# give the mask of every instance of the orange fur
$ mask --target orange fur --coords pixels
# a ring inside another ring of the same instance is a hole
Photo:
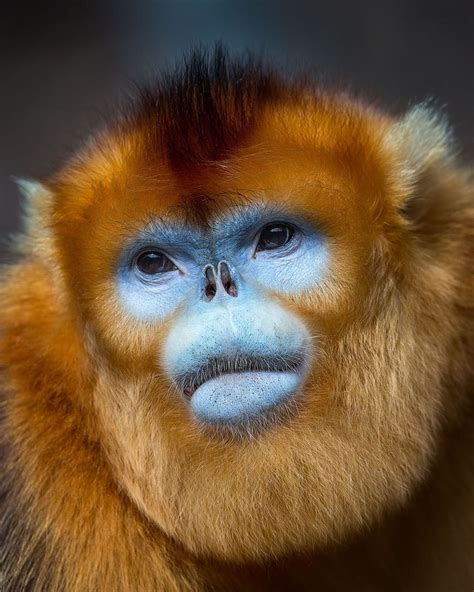
[[[195,147],[192,158],[183,155],[183,143],[159,136],[149,127],[163,122],[176,133],[165,104],[180,94],[179,85],[152,101],[101,135],[51,180],[33,189],[20,260],[5,269],[0,287],[0,362],[3,367],[3,483],[0,530],[4,535],[0,571],[6,590],[80,591],[282,589],[430,590],[469,589],[473,586],[474,468],[470,455],[474,422],[470,392],[472,343],[472,181],[455,159],[445,124],[427,107],[416,108],[399,120],[345,97],[248,71],[248,88],[220,86],[219,76],[232,78],[222,64],[204,76],[215,102],[204,110],[198,86],[188,93],[195,125],[210,115],[231,131],[218,135],[213,125],[186,128],[185,140]],[[128,319],[121,310],[114,287],[114,267],[124,240],[153,217],[188,218],[199,224],[248,198],[287,204],[327,232],[333,257],[325,284],[296,298],[267,294],[301,317],[319,341],[319,350],[295,413],[248,437],[206,432],[192,421],[183,402],[170,395],[170,388],[156,360],[173,318],[157,326]]]

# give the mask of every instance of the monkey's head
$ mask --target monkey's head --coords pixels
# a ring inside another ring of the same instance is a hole
[[[320,547],[359,530],[404,502],[427,470],[437,442],[440,420],[455,404],[445,400],[443,381],[457,359],[456,291],[459,280],[451,252],[457,240],[441,200],[455,180],[445,124],[427,107],[417,107],[398,120],[340,94],[323,93],[302,83],[288,83],[250,63],[226,63],[219,52],[209,61],[197,56],[174,77],[143,93],[136,105],[43,187],[31,188],[39,215],[31,243],[51,266],[55,280],[69,296],[51,304],[68,311],[84,349],[92,396],[78,394],[75,401],[94,418],[94,434],[119,486],[152,522],[192,552],[239,561]]]

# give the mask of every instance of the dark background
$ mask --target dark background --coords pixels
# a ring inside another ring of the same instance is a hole
[[[0,260],[5,252],[7,235],[19,227],[20,198],[11,176],[44,176],[54,170],[77,147],[130,86],[132,80],[144,78],[167,62],[172,62],[195,43],[211,44],[220,39],[232,50],[254,49],[288,68],[311,68],[323,78],[347,83],[356,91],[398,110],[431,96],[448,111],[466,158],[472,158],[474,151],[472,106],[474,102],[473,67],[474,2],[437,0],[336,0],[316,1],[228,0],[97,0],[86,2],[67,2],[3,3],[0,12]]]

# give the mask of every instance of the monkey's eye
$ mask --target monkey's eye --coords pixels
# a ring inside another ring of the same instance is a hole
[[[265,226],[262,230],[260,234],[256,249],[257,252],[262,251],[274,250],[283,247],[290,241],[294,234],[294,228],[285,223],[272,223]]]
[[[147,250],[140,253],[136,260],[136,266],[141,272],[147,275],[155,275],[176,270],[177,268],[171,260],[163,253],[157,250]]]

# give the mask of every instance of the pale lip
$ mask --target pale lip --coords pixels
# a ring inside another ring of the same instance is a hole
[[[260,370],[224,373],[207,380],[198,387],[191,396],[190,406],[195,416],[200,420],[206,423],[217,424],[233,424],[261,416],[288,401],[295,395],[303,379],[303,373],[299,366],[294,369],[285,371],[274,371]]]

